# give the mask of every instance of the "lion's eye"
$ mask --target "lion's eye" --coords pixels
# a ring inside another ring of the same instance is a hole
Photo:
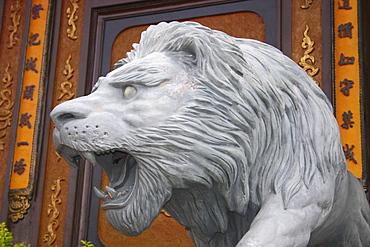
[[[124,97],[127,99],[129,99],[133,97],[133,95],[134,97],[137,91],[135,87],[131,86],[128,86],[124,88]]]

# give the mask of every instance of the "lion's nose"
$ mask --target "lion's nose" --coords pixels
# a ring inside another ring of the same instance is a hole
[[[87,103],[82,101],[81,99],[85,97],[81,97],[76,99],[65,102],[58,105],[51,111],[50,116],[56,127],[59,129],[66,123],[73,120],[86,118],[89,114],[91,112],[91,108]]]

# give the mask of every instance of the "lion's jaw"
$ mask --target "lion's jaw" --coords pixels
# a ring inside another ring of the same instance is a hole
[[[95,194],[104,201],[100,208],[106,211],[106,217],[109,222],[114,228],[122,233],[130,236],[134,236],[138,235],[148,228],[152,222],[160,212],[166,202],[171,196],[171,189],[162,174],[156,171],[155,167],[151,167],[152,163],[148,164],[144,157],[134,158],[138,153],[130,154],[128,150],[124,147],[120,148],[113,148],[103,152],[97,151],[94,147],[90,147],[90,151],[82,151],[72,144],[62,144],[59,137],[55,137],[54,140],[59,154],[73,165],[77,165],[77,159],[87,159],[91,164],[101,166],[110,180],[109,184],[104,191],[94,187]],[[55,130],[54,136],[60,135],[58,130]]]
[[[188,99],[194,85],[187,79],[186,75],[174,61],[162,54],[152,54],[136,63],[131,63],[110,73],[104,78],[100,78],[92,94],[63,103],[56,107],[51,114],[53,120],[56,126],[54,133],[54,145],[58,153],[68,162],[72,165],[77,165],[77,159],[85,159],[94,165],[100,165],[104,170],[110,181],[106,192],[95,188],[96,195],[103,200],[102,208],[106,211],[107,219],[115,229],[129,236],[137,235],[149,227],[171,196],[171,186],[157,162],[158,154],[147,149],[145,141],[138,143],[138,136],[143,135],[143,129],[154,129],[181,108],[184,100]],[[143,154],[149,153],[151,158]]]

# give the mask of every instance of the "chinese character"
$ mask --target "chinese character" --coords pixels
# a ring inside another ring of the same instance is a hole
[[[357,164],[357,162],[354,157],[354,152],[352,152],[352,151],[355,146],[353,144],[350,149],[348,144],[345,144],[346,147],[343,147],[343,150],[345,154],[346,159],[348,159],[352,161],[356,164]]]
[[[40,45],[41,41],[38,38],[39,34],[37,33],[33,34],[32,32],[29,38],[28,45],[31,46]]]
[[[36,64],[37,58],[29,57],[31,58],[27,59],[25,66],[26,71],[27,70],[31,70],[37,73],[38,73],[38,70],[36,68]]]
[[[29,119],[32,115],[30,115],[27,113],[23,113],[21,116],[19,126],[23,128],[23,126],[27,126],[30,129],[32,127],[30,122]]]
[[[339,4],[341,3],[339,2],[338,1],[339,9],[344,9],[348,10],[353,8],[350,6],[350,0],[341,0],[343,1],[343,5]]]
[[[341,89],[340,90],[345,96],[349,96],[350,94],[350,89],[354,87],[351,85],[355,83],[351,80],[346,79],[342,81],[340,81],[340,85]]]
[[[344,123],[341,126],[342,128],[347,129],[352,128],[354,123],[356,122],[350,120],[353,118],[353,114],[349,109],[348,113],[346,112],[345,112],[342,114],[343,120]]]
[[[22,175],[25,171],[25,166],[28,166],[22,162],[24,162],[24,159],[23,158],[21,159],[14,164],[14,169],[13,171],[19,175]]]
[[[29,144],[30,143],[23,141],[25,142],[18,142],[17,145],[18,147],[23,145],[28,146]]]
[[[347,57],[343,55],[345,54],[341,53],[339,62],[337,63],[341,66],[343,65],[354,64],[355,58],[353,57]]]
[[[352,28],[354,28],[351,22],[347,22],[349,23],[339,25],[338,30],[338,35],[340,38],[347,37],[352,38]]]
[[[33,96],[35,85],[29,85],[25,86],[25,89],[23,93],[23,99],[28,99],[32,101],[33,100]]]
[[[32,8],[32,18],[35,19],[36,19],[40,18],[40,14],[39,13],[40,10],[43,10],[42,4],[35,4]]]

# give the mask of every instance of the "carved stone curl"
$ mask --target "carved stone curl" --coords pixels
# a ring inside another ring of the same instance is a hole
[[[73,166],[78,166],[77,159],[84,159],[103,168],[110,181],[105,191],[95,188],[96,195],[104,201],[100,207],[106,212],[106,218],[114,228],[126,235],[137,235],[145,230],[163,209],[184,226],[197,246],[370,246],[370,208],[358,180],[347,169],[337,121],[333,115],[331,104],[322,91],[297,64],[274,47],[255,40],[235,38],[192,22],[171,22],[149,27],[141,36],[141,40],[127,56],[116,63],[113,71],[100,78],[89,95],[59,104],[50,114],[56,126],[54,133],[54,146],[61,156]]]

